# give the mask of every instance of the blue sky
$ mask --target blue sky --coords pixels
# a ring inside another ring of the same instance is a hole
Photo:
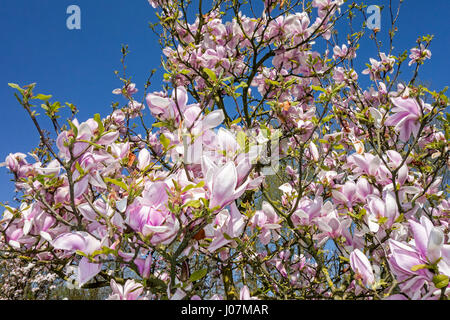
[[[112,71],[121,69],[121,44],[129,44],[130,53],[127,60],[128,72],[141,90],[152,68],[159,68],[152,81],[151,91],[157,91],[161,89],[162,70],[159,67],[161,54],[157,38],[149,28],[148,23],[155,20],[152,8],[146,0],[33,0],[2,0],[0,7],[0,41],[2,45],[0,52],[0,94],[2,113],[0,120],[0,162],[11,152],[28,152],[37,145],[39,138],[30,120],[15,99],[12,89],[6,85],[10,82],[22,84],[37,82],[37,93],[52,94],[55,100],[74,103],[80,110],[77,117],[80,121],[84,121],[95,113],[105,116],[110,112],[112,101],[121,101],[110,92],[121,85]],[[450,69],[448,49],[450,41],[448,18],[450,11],[450,2],[446,0],[436,0],[425,2],[418,0],[405,0],[398,24],[399,30],[394,54],[414,46],[418,35],[435,34],[435,39],[431,45],[432,60],[423,67],[420,79],[429,83],[433,89],[440,89],[449,84],[447,73]],[[5,168],[0,168],[0,201],[12,201],[14,186]],[[81,8],[81,30],[68,30],[66,26],[67,7],[74,4]],[[361,57],[373,56],[375,47],[370,42],[360,53]],[[382,32],[387,30],[389,18],[386,11],[382,16]],[[389,3],[386,1],[366,0],[367,4]]]

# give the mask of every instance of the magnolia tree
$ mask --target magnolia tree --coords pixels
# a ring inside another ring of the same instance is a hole
[[[417,83],[420,67],[430,56],[431,35],[418,38],[416,47],[394,56],[393,44],[400,5],[391,4],[382,10],[392,18],[386,44],[379,42],[380,28],[366,28],[366,6],[341,0],[273,1],[216,0],[212,1],[157,0],[148,2],[157,13],[158,22],[151,28],[160,35],[165,82],[161,91],[149,93],[150,81],[140,88],[125,74],[118,74],[122,87],[112,91],[126,102],[114,104],[112,113],[104,118],[97,114],[83,122],[75,118],[76,106],[66,103],[73,115],[62,125],[63,105],[42,94],[35,94],[35,85],[9,84],[17,90],[16,97],[36,127],[41,139],[38,148],[30,154],[11,153],[4,162],[13,175],[21,204],[15,208],[7,205],[1,221],[2,254],[28,260],[35,265],[48,265],[55,274],[84,288],[111,286],[113,299],[449,299],[450,251],[448,232],[449,204],[447,182],[449,161],[448,140],[450,133],[445,111],[449,102],[443,91],[434,91]],[[358,61],[359,45],[364,36],[372,38],[376,44],[369,61]],[[35,106],[40,105],[50,121],[50,129],[44,129]],[[339,39],[337,30],[348,28],[349,34]],[[410,79],[400,79],[401,71],[411,75]],[[128,53],[124,46],[122,65]]]

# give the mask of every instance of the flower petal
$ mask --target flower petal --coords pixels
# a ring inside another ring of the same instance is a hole
[[[78,270],[78,282],[80,286],[81,286],[90,280],[98,274],[101,270],[101,264],[94,263],[90,263],[88,259],[84,257],[80,260]]]
[[[237,175],[236,168],[233,161],[229,161],[224,167],[220,168],[213,180],[211,194],[210,204],[210,208],[213,208],[217,206],[221,207],[228,202],[233,199],[232,197],[235,191],[236,186],[237,182]]]

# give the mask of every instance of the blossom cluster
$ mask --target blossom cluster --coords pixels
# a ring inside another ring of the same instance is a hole
[[[442,113],[449,104],[446,95],[413,83],[401,84],[396,80],[405,57],[379,52],[361,72],[353,69],[359,46],[357,37],[348,37],[347,43],[338,43],[333,36],[335,24],[353,9],[345,11],[342,0],[313,0],[310,9],[279,7],[276,1],[265,1],[261,16],[252,16],[233,1],[227,8],[216,5],[189,24],[184,1],[148,1],[159,13],[163,37],[165,78],[170,90],[145,93],[139,103],[137,84],[125,79],[123,87],[112,91],[127,103],[102,119],[99,114],[83,122],[73,118],[56,133],[55,144],[41,136],[46,153],[11,153],[4,162],[14,177],[16,189],[22,194],[19,207],[6,206],[0,225],[6,248],[0,252],[25,256],[31,261],[52,263],[69,277],[73,273],[77,286],[111,285],[111,299],[263,299],[269,297],[315,299],[446,299],[450,293],[449,199],[443,187],[450,163],[448,145],[449,127]],[[432,52],[422,45],[411,50],[409,66],[420,67]],[[31,99],[47,99],[32,92],[34,86],[24,88],[14,85],[22,94],[21,105],[29,111]],[[360,79],[371,82],[367,89],[361,88]],[[147,111],[154,121],[148,128]],[[227,9],[234,15],[228,20]]]

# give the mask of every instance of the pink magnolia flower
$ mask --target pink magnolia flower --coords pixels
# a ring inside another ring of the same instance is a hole
[[[334,6],[340,7],[344,2],[344,0],[313,0],[312,2],[312,6],[318,8],[319,12],[318,11],[319,17],[324,17],[330,9]]]
[[[409,55],[410,61],[408,64],[410,66],[415,63],[422,64],[424,60],[432,58],[431,57],[431,52],[430,50],[425,48],[424,44],[420,44],[420,48],[413,48],[410,50],[411,54]]]
[[[175,119],[178,123],[181,118],[183,112],[187,109],[187,105],[188,97],[186,89],[183,87],[178,87],[173,90],[171,98],[166,97],[159,93],[151,93],[147,95],[146,100],[152,114],[162,120]]]
[[[234,201],[230,206],[230,210],[222,210],[216,217],[216,224],[219,228],[214,231],[213,240],[207,249],[212,252],[224,246],[232,241],[227,238],[235,238],[241,236],[245,226],[245,221],[242,215],[239,211]],[[225,233],[227,236],[225,239]]]
[[[168,234],[170,234],[172,230],[172,224],[169,222],[173,222],[170,216],[170,213],[165,210],[157,209],[151,206],[143,205],[137,201],[130,205],[127,209],[127,216],[128,214],[127,222],[133,229],[140,232],[145,236],[153,235],[152,242],[156,241],[156,239],[162,239],[167,238]]]
[[[246,189],[249,182],[249,178],[239,186],[238,181],[239,178],[237,168],[233,161],[228,161],[224,166],[219,166],[213,163],[212,160],[207,157],[203,157],[202,162],[202,166],[203,174],[205,178],[207,187],[210,192],[210,202],[209,204],[210,208],[220,207],[221,208],[225,206],[241,196]]]
[[[94,251],[99,250],[102,246],[102,242],[86,232],[77,231],[75,232],[62,234],[56,238],[51,242],[54,248],[64,250],[73,253],[78,250],[88,255],[92,254]],[[84,257],[79,261],[78,272],[78,282],[80,286],[87,282],[101,271],[102,263],[91,263],[88,258]]]
[[[103,229],[98,226],[95,222],[98,221],[99,217],[97,213],[101,213],[104,217],[109,217],[112,224],[116,226],[119,230],[123,230],[124,226],[122,217],[119,212],[118,212],[102,199],[101,198],[94,201],[93,207],[88,203],[83,203],[78,206],[80,212],[89,224],[88,229],[93,235],[100,236],[99,231]],[[122,208],[118,206],[124,202],[121,200],[116,202],[119,211],[123,212]],[[124,198],[125,202],[126,204],[126,198]]]
[[[257,210],[255,214],[250,221],[252,226],[255,226],[261,229],[259,237],[260,241],[264,244],[268,244],[272,238],[276,241],[279,237],[275,230],[281,228],[279,218],[274,209],[267,201],[263,201],[262,210]]]
[[[443,269],[450,276],[448,261],[450,262],[447,251],[450,250],[450,245],[444,243],[444,233],[438,228],[433,226],[430,220],[424,216],[422,216],[419,223],[413,220],[409,220],[410,227],[414,235],[414,244],[420,253],[421,256],[426,258],[430,263],[434,263],[444,254],[444,259],[440,262]]]
[[[399,214],[397,205],[395,197],[392,193],[387,193],[384,200],[374,195],[369,195],[367,199],[367,204],[365,207],[369,213],[365,216],[367,221],[370,231],[377,233],[380,227],[379,223],[384,217],[388,220],[382,223],[386,223],[386,227],[389,228],[393,225]]]
[[[381,80],[381,75],[380,77],[381,72],[386,72],[390,71],[391,73],[395,70],[393,68],[395,61],[395,59],[391,56],[386,56],[386,54],[382,52],[380,54],[381,61],[374,60],[376,59],[370,58],[369,60],[371,64],[368,67],[368,68],[362,71],[362,74],[369,74],[371,80]]]
[[[139,273],[143,279],[150,277],[151,267],[153,260],[152,256],[149,252],[147,255],[147,257],[143,258],[136,258],[134,261],[134,262],[138,268]],[[134,253],[133,256],[134,258]]]
[[[377,176],[378,172],[381,167],[381,160],[378,155],[374,155],[370,153],[366,152],[363,154],[359,154],[355,153],[350,155],[346,161],[354,166],[353,172],[358,175],[365,174],[372,176]]]
[[[293,224],[299,224],[306,225],[310,224],[314,219],[323,215],[326,215],[334,209],[332,204],[328,200],[324,205],[323,198],[319,196],[312,200],[308,198],[302,198],[299,202],[297,208],[293,214],[292,219]],[[286,185],[282,188],[286,190]]]
[[[286,17],[283,24],[283,28],[285,32],[285,36],[288,38],[293,38],[295,44],[301,42],[301,40],[309,35],[307,32],[310,24],[310,19],[306,13],[303,12],[301,13],[292,14],[287,16]]]
[[[333,59],[337,60],[339,58],[344,58],[351,59],[356,57],[355,49],[351,48],[350,49],[344,44],[343,43],[342,47],[336,46],[333,49]]]
[[[121,110],[125,111],[128,114],[131,119],[134,118],[138,117],[141,113],[141,111],[145,109],[145,105],[134,100],[133,101],[129,101],[128,106],[125,108]]]
[[[135,83],[130,83],[122,88],[118,88],[113,90],[112,93],[118,95],[123,94],[125,89],[128,96],[130,96],[138,92],[138,90],[136,87]]]
[[[116,109],[118,110],[114,110],[112,114],[107,117],[108,120],[112,121],[115,125],[119,126],[123,126],[125,123],[125,113],[120,109]]]
[[[13,153],[15,154],[10,153],[6,158],[5,163],[8,169],[12,172],[18,172],[20,167],[28,164],[28,162],[24,159],[28,156],[27,155],[22,153]]]
[[[400,139],[405,142],[410,138],[411,134],[417,136],[420,126],[419,120],[422,113],[420,107],[418,103],[415,99],[411,98],[404,99],[400,97],[395,98],[390,98],[395,107],[391,110],[395,113],[385,120],[385,125],[390,126],[395,126],[395,130],[400,133]]]
[[[110,285],[112,290],[112,294],[108,298],[108,300],[142,300],[142,297],[140,297],[143,291],[143,286],[139,283],[138,283],[133,280],[127,280],[124,285],[117,284],[115,280],[111,279]]]
[[[350,255],[350,265],[352,269],[355,273],[357,279],[361,279],[366,286],[374,284],[375,280],[372,267],[367,257],[359,249],[355,249]]]
[[[354,181],[347,181],[344,185],[340,186],[340,190],[334,189],[332,191],[332,195],[336,203],[341,203],[345,205],[349,208],[351,208],[352,207],[354,203],[358,201],[358,196],[357,192],[356,194],[357,186]]]
[[[65,159],[70,159],[70,154],[69,149],[67,145],[71,139],[75,139],[72,152],[74,157],[78,156],[89,147],[89,144],[79,140],[90,141],[94,136],[94,134],[98,128],[98,123],[92,118],[80,124],[78,120],[75,118],[72,122],[75,127],[76,127],[77,135],[71,130],[61,132],[58,136],[56,140],[56,144],[60,152],[60,156],[61,156]],[[105,144],[109,143],[116,138],[109,136],[105,140]]]
[[[339,217],[338,213],[334,209],[325,216],[321,217],[315,219],[315,223],[319,228],[322,232],[314,236],[314,239],[317,239],[319,245],[323,245],[329,239],[336,239],[341,236],[345,238],[346,243],[352,243],[353,238],[349,231],[349,227],[351,226],[352,220],[348,218],[344,217]]]
[[[422,293],[422,289],[425,285],[434,286],[432,281],[433,277],[433,273],[428,269],[420,266],[435,263],[442,257],[437,265],[439,273],[450,277],[450,245],[444,243],[444,234],[439,228],[435,227],[429,219],[422,215],[419,223],[413,220],[409,220],[410,227],[413,233],[414,239],[407,244],[391,239],[388,240],[390,249],[389,263],[392,271],[396,276],[402,290],[412,298],[419,298]]]
[[[431,282],[433,275],[428,269],[421,269],[413,272],[413,267],[426,263],[426,261],[419,254],[415,248],[389,238],[389,245],[391,253],[389,260],[392,272],[396,275],[398,281],[401,282],[400,287],[404,293],[413,295],[421,290],[424,285]]]
[[[360,176],[356,184],[356,193],[358,197],[361,202],[365,202],[368,196],[370,195],[377,194],[375,193],[379,190],[375,190],[372,185],[368,182],[366,178]]]
[[[57,249],[65,250],[70,251],[74,251],[78,250],[83,252],[87,254],[92,254],[96,250],[98,250],[101,246],[101,242],[88,233],[80,231],[75,232],[62,234],[55,238],[52,242],[53,247]]]
[[[146,184],[141,196],[135,199],[135,201],[127,207],[125,212],[126,216],[126,223],[133,229],[141,233],[145,236],[151,236],[151,242],[155,244],[168,242],[175,236],[179,226],[179,222],[167,208],[168,195],[167,194],[168,187],[166,183],[161,181],[148,183]]]

